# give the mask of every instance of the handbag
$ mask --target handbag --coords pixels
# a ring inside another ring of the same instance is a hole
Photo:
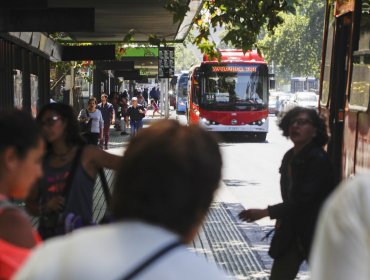
[[[86,113],[86,117],[88,118],[88,121],[84,121],[79,123],[80,125],[80,132],[83,134],[90,133],[91,131],[92,122],[92,118],[90,118],[89,114],[87,109],[85,109]]]

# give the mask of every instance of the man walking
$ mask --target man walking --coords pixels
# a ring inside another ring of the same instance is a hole
[[[131,105],[127,110],[126,116],[130,118],[131,136],[135,136],[140,129],[141,129],[143,125],[143,121],[142,120],[145,116],[145,110],[143,106],[139,104],[136,97],[133,97],[131,101]]]
[[[114,108],[112,104],[106,101],[108,96],[104,93],[102,93],[101,96],[101,103],[98,104],[97,108],[101,111],[104,122],[103,137],[100,141],[100,145],[103,149],[103,143],[104,145],[104,149],[108,149],[109,135],[109,131],[110,125],[114,123],[115,121],[115,117]]]

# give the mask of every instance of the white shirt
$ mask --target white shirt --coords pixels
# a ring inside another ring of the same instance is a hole
[[[311,257],[312,280],[370,280],[370,174],[360,176],[343,184],[335,191],[326,204],[319,220]]]
[[[149,257],[170,243],[178,239],[175,234],[159,227],[133,221],[131,222],[123,222],[102,226],[98,226],[76,231],[68,236],[56,238],[46,242],[35,250],[25,265],[17,274],[14,279],[61,280],[96,280],[110,280],[121,279]],[[134,280],[185,280],[226,279],[222,273],[213,265],[206,262],[205,258],[196,255],[188,250],[184,245],[174,249],[155,262],[138,275]]]

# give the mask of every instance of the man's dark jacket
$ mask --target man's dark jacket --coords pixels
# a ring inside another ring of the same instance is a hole
[[[305,258],[308,258],[319,212],[323,203],[335,186],[332,168],[331,164],[326,152],[319,146],[312,142],[304,147],[300,152],[295,155],[293,149],[290,150],[284,155],[280,169],[281,177],[280,181],[283,203],[268,207],[270,218],[280,220],[281,224],[276,230],[271,243],[269,254],[274,258],[278,258],[288,249],[292,242],[297,242],[302,247]],[[291,181],[289,178],[289,164],[291,168]]]
[[[139,104],[138,104],[136,108],[132,106],[131,106],[127,109],[126,116],[130,116],[130,119],[134,121],[140,121],[145,117],[145,113],[140,113],[139,110],[143,110],[141,111],[145,112],[145,110],[143,106]]]

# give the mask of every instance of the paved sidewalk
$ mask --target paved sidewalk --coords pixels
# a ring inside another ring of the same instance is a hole
[[[271,226],[261,227],[255,223],[248,223],[240,222],[237,216],[244,208],[231,193],[227,188],[227,182],[223,181],[219,190],[216,196],[206,220],[196,238],[189,247],[190,250],[205,257],[209,262],[214,262],[229,275],[229,279],[255,279],[268,280],[269,274],[273,260],[267,254],[272,235],[268,240],[261,240],[272,228]],[[106,205],[103,192],[101,186],[100,177],[97,177],[93,199],[94,220],[98,221],[102,218],[106,211]],[[120,135],[120,131],[116,131],[112,126],[110,130],[110,140],[108,152],[122,155],[130,139],[130,135]],[[295,279],[310,279],[307,270],[307,265],[302,265],[299,276]],[[110,170],[105,171],[109,186],[112,189],[115,177],[114,172]],[[144,125],[147,126],[151,123],[161,119],[161,117],[147,118],[144,118]],[[173,110],[170,118],[176,118],[176,114]],[[33,218],[33,224],[37,225],[37,218]],[[149,110],[148,115],[152,115]]]
[[[209,214],[201,230],[194,241],[189,247],[190,250],[205,257],[209,262],[214,262],[229,275],[229,279],[259,279],[264,280],[269,278],[269,274],[272,264],[272,260],[268,254],[269,245],[272,235],[267,239],[261,240],[272,229],[271,225],[262,227],[255,223],[248,223],[240,222],[237,217],[238,213],[244,209],[237,199],[231,193],[227,187],[227,182],[223,181],[210,210]],[[125,148],[128,144],[130,137],[127,135],[123,136],[112,127],[111,130],[111,137],[108,152],[119,154],[123,154]],[[103,194],[100,183],[100,178],[98,178],[96,184],[94,195],[94,216],[95,220],[99,220],[105,213],[106,207]],[[309,279],[307,269],[307,265],[303,265],[299,275],[296,279],[302,280]],[[144,126],[148,126],[153,122],[160,120],[162,117],[157,116],[153,118],[144,117]],[[106,174],[108,182],[111,187],[114,183],[114,172],[107,170]],[[173,119],[177,117],[174,110],[171,115]],[[147,115],[151,115],[150,110]]]

